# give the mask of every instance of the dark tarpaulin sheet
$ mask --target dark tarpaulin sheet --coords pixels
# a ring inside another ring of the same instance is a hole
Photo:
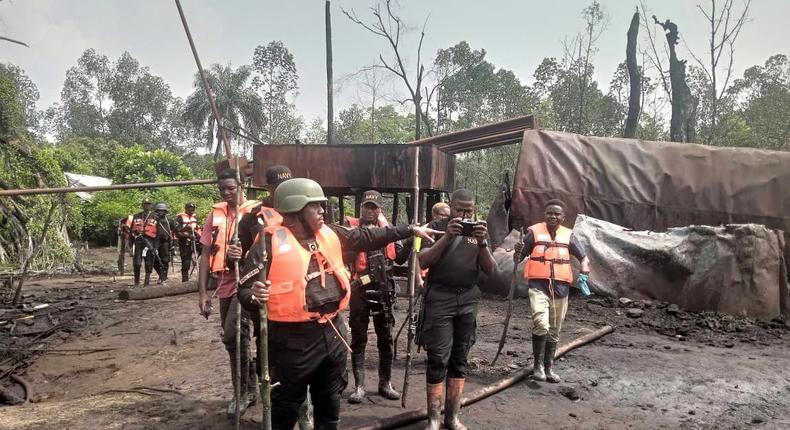
[[[633,231],[611,223],[580,215],[575,222],[574,233],[586,250],[591,264],[590,286],[594,293],[637,299],[654,299],[678,304],[681,308],[696,311],[707,310],[767,320],[781,316],[790,317],[790,294],[784,254],[785,242],[783,232],[755,224],[732,224],[721,226],[694,226],[671,228],[665,232]]]
[[[790,232],[790,153],[749,149],[583,136],[574,134],[539,130],[527,130],[524,135],[514,186],[511,219],[511,226],[529,225],[543,220],[543,205],[552,198],[561,198],[568,206],[566,222],[570,227],[577,214],[581,213],[632,229],[661,231],[671,227],[691,225],[715,225],[735,223],[755,223]]]
[[[707,310],[767,320],[780,316],[790,319],[790,288],[785,262],[788,256],[783,249],[786,245],[782,232],[754,224],[739,224],[716,227],[706,226],[693,226],[670,229],[666,232],[634,231],[610,223],[581,215],[575,221],[574,233],[586,250],[591,265],[590,288],[596,294],[617,297],[659,300],[677,304],[684,309],[695,311]],[[506,296],[514,279],[513,246],[520,234],[514,229],[493,253],[498,269],[492,277],[481,276],[478,283],[484,292]],[[527,287],[523,275],[523,262],[517,266],[515,279],[518,296],[527,296]],[[574,278],[578,277],[578,262],[573,258]]]

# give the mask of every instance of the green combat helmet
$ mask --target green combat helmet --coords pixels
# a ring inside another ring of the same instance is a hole
[[[164,203],[158,203],[154,206],[154,210],[157,211],[163,211],[167,212],[168,210],[167,205]]]
[[[283,214],[300,212],[307,204],[315,202],[326,202],[327,200],[321,187],[317,182],[306,178],[296,178],[284,181],[276,189],[274,195],[274,205],[276,210]]]

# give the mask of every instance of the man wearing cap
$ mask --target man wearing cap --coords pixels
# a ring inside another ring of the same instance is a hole
[[[259,305],[268,302],[268,351],[272,383],[280,383],[272,392],[272,429],[293,429],[298,417],[298,409],[306,397],[308,384],[314,407],[314,420],[317,429],[339,429],[341,395],[347,384],[347,349],[342,311],[348,306],[350,291],[350,277],[343,260],[343,251],[363,252],[383,248],[389,243],[417,234],[429,241],[432,230],[422,227],[396,226],[349,229],[342,226],[324,224],[324,206],[327,200],[319,184],[309,179],[298,178],[284,181],[274,192],[275,209],[282,216],[279,222],[265,210],[257,216],[263,218],[266,249],[262,250],[257,237],[261,227],[239,233],[254,237],[250,250],[243,249],[245,257],[241,272],[239,298],[242,304],[256,313]],[[268,262],[267,282],[256,281],[264,261]]]
[[[221,338],[229,357],[234,396],[227,409],[228,418],[234,416],[237,402],[235,395],[238,374],[240,382],[238,390],[240,392],[239,409],[242,414],[255,400],[256,387],[254,368],[251,364],[250,353],[250,324],[258,314],[251,315],[245,308],[241,313],[241,343],[239,353],[241,357],[241,369],[236,368],[236,331],[237,312],[235,311],[237,302],[236,279],[233,269],[234,263],[241,258],[240,247],[231,243],[234,235],[236,216],[237,211],[240,217],[249,210],[250,204],[244,201],[237,209],[237,193],[244,194],[238,181],[236,170],[229,168],[218,173],[217,184],[221,202],[214,205],[206,218],[200,240],[202,250],[199,262],[199,273],[198,280],[200,313],[207,318],[213,310],[212,299],[208,294],[209,283],[216,286],[215,295],[219,298],[222,333]]]
[[[142,202],[142,211],[133,216],[130,237],[133,248],[133,257],[134,287],[140,287],[140,271],[144,261],[145,267],[145,278],[144,285],[149,286],[151,273],[153,268],[153,252],[154,254],[153,241],[156,236],[156,232],[157,228],[155,215],[151,212],[152,204],[149,198],[145,198]]]
[[[274,207],[273,196],[278,185],[286,180],[294,178],[290,169],[290,168],[284,165],[275,165],[268,167],[265,173],[266,179],[266,185],[265,187],[268,192],[268,195],[261,200],[264,206],[272,208]]]
[[[191,201],[185,204],[184,212],[180,213],[176,216],[176,229],[178,240],[181,263],[181,278],[182,282],[186,282],[189,278],[192,259],[196,257],[195,253],[199,254],[200,250],[196,238],[200,238],[201,232],[195,213],[196,206]]]
[[[266,189],[268,194],[260,200],[260,203],[253,205],[249,211],[253,215],[260,213],[263,208],[268,208],[272,209],[274,206],[273,198],[276,188],[284,181],[292,178],[292,172],[286,165],[274,165],[267,168],[265,174],[267,183],[264,188]],[[241,232],[246,230],[255,229],[257,224],[257,218],[254,216],[241,218],[239,231]],[[251,241],[255,238],[240,235],[241,244],[244,249],[248,249],[252,245]],[[248,240],[251,242],[244,242]],[[276,213],[274,210],[272,213]]]
[[[176,227],[175,222],[167,216],[168,210],[166,203],[157,203],[154,208],[156,215],[156,235],[154,242],[155,253],[153,262],[159,278],[157,282],[160,285],[164,284],[168,278],[169,265],[171,260],[171,253],[173,237]]]
[[[351,329],[352,369],[355,380],[355,390],[348,398],[349,403],[358,404],[365,400],[365,353],[369,321],[372,315],[379,355],[378,370],[378,393],[383,397],[390,400],[397,400],[401,396],[390,383],[393,358],[393,343],[392,330],[395,322],[392,309],[395,299],[395,286],[392,277],[392,264],[401,243],[388,243],[386,247],[370,251],[359,252],[354,255],[350,270],[352,275],[349,324]],[[347,224],[352,228],[388,227],[389,223],[382,211],[383,201],[382,195],[373,189],[363,193],[363,198],[360,209],[360,219],[347,217]]]

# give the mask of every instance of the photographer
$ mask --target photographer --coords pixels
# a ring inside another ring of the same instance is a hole
[[[474,341],[477,307],[481,295],[476,283],[480,269],[490,276],[496,269],[496,264],[488,246],[486,222],[482,221],[475,222],[468,219],[473,216],[475,204],[474,195],[468,190],[459,189],[452,194],[450,202],[450,218],[431,222],[428,228],[446,232],[441,238],[418,254],[421,269],[430,269],[426,282],[424,322],[422,328],[422,339],[428,355],[426,382],[429,429],[439,430],[443,386],[446,378],[447,391],[444,424],[451,430],[466,429],[458,418],[467,366],[468,353]]]

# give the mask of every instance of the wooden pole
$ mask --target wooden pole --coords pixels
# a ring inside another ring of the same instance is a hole
[[[228,138],[212,92],[201,63],[181,5],[180,0],[175,0],[176,5],[190,45],[211,109],[216,124],[220,131],[229,165],[234,159]],[[240,426],[241,378],[241,305],[237,296],[236,305],[236,355],[235,394],[235,429],[239,430]],[[236,177],[238,188],[235,207],[233,208],[234,220],[234,225],[232,239],[232,244],[238,245],[238,229],[240,214],[239,209],[243,200],[243,189],[241,177],[241,169],[239,157],[235,157]],[[237,292],[239,287],[239,261],[234,261],[233,268],[236,283],[235,287]]]
[[[414,300],[416,280],[420,275],[417,254],[418,249],[413,249],[410,257],[408,277],[408,312],[407,316],[408,324],[405,371],[401,402],[401,406],[405,409],[408,393],[409,381],[412,359],[412,346],[415,335],[413,328],[414,312]],[[420,191],[419,170],[420,146],[415,146],[414,151],[413,196],[412,214],[414,222],[419,225],[419,197]]]
[[[196,48],[181,5],[180,0],[175,0],[176,5],[185,31],[188,39],[191,50],[199,72],[204,89],[206,93],[215,122],[220,131],[227,158],[230,162],[232,158],[232,152],[229,141],[225,132],[225,128],[215,102],[214,95],[209,85],[208,81],[197,52]]]
[[[333,70],[332,49],[331,26],[331,9],[330,0],[326,0],[325,5],[325,30],[326,34],[325,38],[326,48],[326,63],[327,85],[327,144],[331,145],[333,141],[334,125],[333,121],[334,117],[333,104]]]

